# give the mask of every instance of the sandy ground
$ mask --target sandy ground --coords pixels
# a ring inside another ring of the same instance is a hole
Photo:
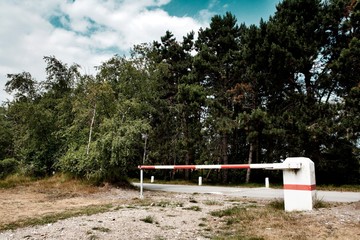
[[[88,189],[51,188],[51,189],[21,186],[16,188],[0,190],[0,226],[32,218],[39,218],[44,216],[80,208],[85,206],[111,204],[109,211],[89,216],[74,217],[43,225],[33,226],[12,230],[0,231],[0,239],[134,239],[210,239],[226,228],[224,218],[214,217],[210,213],[216,210],[224,209],[237,205],[245,206],[254,204],[261,208],[269,202],[242,198],[234,199],[222,195],[208,194],[183,194],[156,192],[146,192],[145,199],[139,199],[139,192],[135,190],[126,190],[110,187],[105,187],[94,190]],[[274,223],[256,223],[247,230],[249,234],[268,239],[360,239],[360,202],[348,204],[339,204],[332,207],[306,212],[287,213],[291,223],[281,223],[279,227]]]

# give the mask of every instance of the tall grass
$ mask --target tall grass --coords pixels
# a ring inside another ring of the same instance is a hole
[[[13,174],[15,175],[10,175],[8,176],[4,179],[0,180],[0,188],[8,189],[9,188],[13,188],[20,185],[26,185],[31,182],[36,181],[33,178],[18,174]]]

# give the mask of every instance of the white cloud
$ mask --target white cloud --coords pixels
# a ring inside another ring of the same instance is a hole
[[[60,60],[68,64],[77,63],[81,65],[86,73],[93,73],[93,67],[108,59],[113,55],[126,53],[135,44],[157,40],[168,30],[172,31],[179,40],[190,31],[197,31],[203,23],[189,17],[179,17],[171,16],[159,7],[166,5],[171,0],[106,0],[76,0],[75,2],[63,0],[41,0],[37,1],[29,0],[1,0],[0,5],[0,20],[1,24],[0,35],[0,102],[9,97],[2,91],[5,86],[7,73],[19,73],[23,71],[28,71],[38,80],[43,80],[45,76],[45,64],[42,58],[46,56],[54,55]],[[56,19],[64,28],[55,27],[50,20]],[[109,49],[116,49],[120,52],[109,52]],[[208,13],[203,12],[204,17],[208,17]]]

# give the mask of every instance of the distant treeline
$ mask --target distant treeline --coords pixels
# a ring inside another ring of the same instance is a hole
[[[41,81],[36,80],[27,72],[9,74],[5,90],[14,97],[0,107],[0,179],[14,172],[39,177],[61,172],[99,182],[106,181],[115,182],[138,174],[137,166],[141,164],[203,164],[268,163],[279,162],[288,157],[299,156],[308,157],[315,162],[317,182],[330,184],[360,184],[359,166],[360,92],[360,3],[355,0],[286,0],[278,4],[276,13],[266,21],[260,20],[259,25],[238,24],[235,16],[230,13],[213,16],[209,27],[188,34],[178,41],[169,30],[159,41],[134,46],[129,57],[115,56],[98,66],[96,75],[81,75],[77,64],[67,65],[53,56],[45,56],[47,78]],[[168,179],[191,179],[201,174],[207,182],[238,183],[248,181],[261,181],[266,175],[281,182],[281,172],[254,171],[250,174],[239,170],[228,171],[178,172],[167,171],[151,172],[158,177]]]

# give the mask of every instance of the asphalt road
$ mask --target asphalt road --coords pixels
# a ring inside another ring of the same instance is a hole
[[[173,192],[186,193],[197,193],[218,194],[237,197],[262,198],[260,199],[279,199],[283,198],[283,189],[261,188],[248,188],[228,187],[208,186],[186,185],[157,184],[151,183],[144,183],[144,197],[146,197],[146,190],[152,190]],[[327,191],[317,191],[317,199],[329,202],[355,202],[360,201],[360,192],[349,192]],[[140,183],[132,183],[136,186],[140,186]]]

